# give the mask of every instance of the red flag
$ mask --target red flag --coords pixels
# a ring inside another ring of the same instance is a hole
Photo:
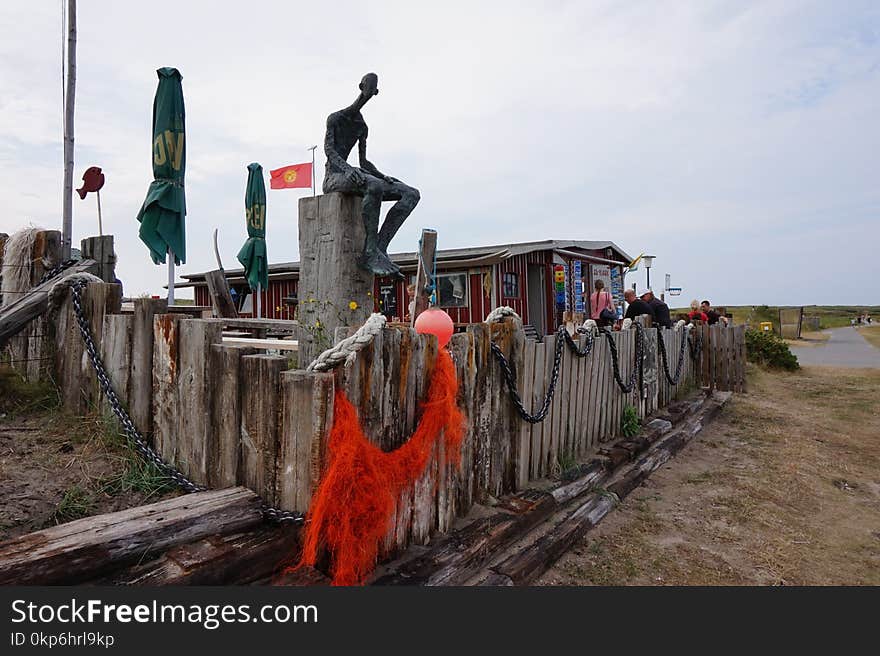
[[[308,188],[312,186],[312,163],[295,164],[270,171],[270,189],[297,188]]]

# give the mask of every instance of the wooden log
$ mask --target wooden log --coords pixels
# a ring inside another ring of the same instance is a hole
[[[131,331],[131,363],[129,405],[129,413],[134,424],[142,434],[152,439],[153,425],[153,361],[154,339],[154,317],[158,314],[164,314],[167,309],[167,299],[135,298],[133,302],[134,308]]]
[[[238,312],[233,302],[228,281],[223,270],[214,270],[205,273],[205,280],[212,306],[214,316],[222,318],[238,318]]]
[[[211,411],[209,439],[207,454],[207,474],[209,487],[218,488],[236,485],[242,481],[240,473],[241,450],[240,445],[241,436],[242,388],[240,381],[241,357],[254,354],[257,350],[246,347],[227,346],[222,344],[212,344],[208,377],[210,381]]]
[[[517,496],[522,502],[519,507],[519,512],[499,512],[476,520],[464,528],[453,532],[442,538],[424,555],[402,563],[399,567],[379,575],[372,583],[378,585],[453,585],[462,583],[502,546],[527,532],[550,514],[555,508],[553,497],[543,492],[527,491]]]
[[[100,346],[102,359],[113,389],[121,403],[128,409],[131,372],[131,351],[132,343],[131,339],[133,319],[132,315],[109,314],[104,317],[103,338]],[[104,398],[105,413],[110,410],[109,406]]]
[[[267,525],[249,531],[222,535],[213,535],[185,544],[173,547],[154,560],[118,571],[102,580],[91,582],[106,585],[247,585],[275,575],[284,561],[296,557],[299,551],[300,528],[288,525]]]
[[[546,570],[603,518],[614,506],[614,499],[608,495],[593,495],[581,505],[564,521],[531,545],[506,559],[490,569],[496,574],[506,576],[516,585],[526,585],[535,579]]]
[[[414,326],[417,317],[429,307],[430,294],[425,292],[429,276],[433,276],[435,269],[435,260],[437,241],[437,231],[425,228],[421,233],[419,257],[415,285],[414,310],[411,317],[411,325]]]
[[[107,283],[112,283],[116,281],[115,267],[116,263],[116,257],[114,249],[114,239],[113,235],[107,235],[103,236],[89,237],[81,240],[81,251],[83,259],[91,259],[96,262],[96,266],[92,273]]]
[[[100,394],[96,374],[84,346],[83,339],[76,320],[72,299],[68,293],[56,317],[54,329],[56,378],[64,408],[75,414],[84,414],[98,409]],[[100,353],[105,315],[117,312],[121,302],[119,285],[103,283],[90,283],[82,289],[80,298],[82,311],[87,319],[91,336]]]
[[[179,376],[179,324],[183,320],[180,315],[166,314],[158,314],[153,317],[152,413],[153,444],[157,452],[168,463],[177,463],[179,455],[176,451],[179,410],[179,394],[177,381]],[[135,321],[137,326],[137,315]]]
[[[317,354],[329,347],[336,328],[340,326],[362,326],[374,308],[372,293],[374,276],[357,265],[363,251],[365,235],[361,214],[362,198],[337,192],[320,196],[301,198],[299,202],[299,245],[301,266],[298,287],[300,321],[310,329],[303,341],[300,357],[300,367],[306,367]]]
[[[178,430],[176,435],[177,443],[178,464],[185,475],[200,485],[208,485],[208,462],[213,459],[209,451],[214,442],[215,430],[211,422],[212,406],[212,389],[215,382],[211,377],[210,362],[212,346],[221,342],[221,326],[196,319],[187,319],[179,322],[179,375],[177,380],[179,404]]]
[[[241,488],[196,493],[126,510],[78,520],[25,535],[0,544],[0,585],[45,585],[72,584],[93,579],[122,565],[136,562],[176,545],[200,539],[209,535],[239,532],[262,522],[259,498],[251,491]]]
[[[532,425],[524,420],[519,419],[519,433],[516,448],[516,490],[524,490],[530,479],[531,457],[531,433]],[[522,368],[520,393],[524,404],[528,411],[534,392],[536,342],[524,339],[523,346]]]
[[[298,370],[284,372],[281,376],[281,419],[279,448],[275,474],[276,500],[280,509],[306,511],[319,482],[325,465],[327,444],[333,421],[334,374],[330,373],[320,373]]]
[[[286,357],[258,354],[243,356],[241,364],[242,408],[241,439],[243,484],[260,494],[270,505],[276,505],[276,463],[281,415],[280,375],[287,366]]]
[[[91,260],[84,260],[69,268],[54,278],[33,288],[28,294],[24,294],[21,298],[0,308],[0,346],[4,346],[10,337],[17,334],[26,327],[30,321],[46,312],[48,308],[48,294],[51,288],[62,279],[75,273],[87,272],[95,263]]]

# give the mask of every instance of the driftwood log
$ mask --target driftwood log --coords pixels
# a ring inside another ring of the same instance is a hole
[[[169,500],[108,514],[77,520],[0,543],[0,585],[57,584],[72,584],[86,581],[174,546],[216,534],[239,532],[260,524],[263,520],[258,496],[246,488],[236,487],[181,496]]]
[[[51,280],[36,286],[27,294],[15,302],[0,309],[0,346],[4,345],[9,338],[24,329],[30,321],[46,312],[48,308],[48,295],[53,285],[62,279],[75,273],[89,272],[98,264],[92,260],[84,260],[66,270]]]

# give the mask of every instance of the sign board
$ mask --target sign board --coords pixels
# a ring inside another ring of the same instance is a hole
[[[621,267],[617,266],[613,266],[610,270],[611,286],[611,291],[616,307],[618,319],[622,319],[624,315],[624,285]]]
[[[572,267],[572,289],[574,301],[574,311],[580,313],[584,313],[585,309],[584,298],[584,287],[582,271],[582,262],[579,260],[574,260]]]
[[[555,301],[557,310],[566,310],[567,303],[566,286],[567,288],[566,277],[566,266],[561,264],[556,264],[554,267],[554,279]]]
[[[682,293],[682,288],[678,287],[671,287],[667,289],[667,290],[671,296],[678,296]]]

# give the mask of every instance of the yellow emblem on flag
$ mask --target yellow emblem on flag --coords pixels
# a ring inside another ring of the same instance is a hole
[[[295,181],[297,177],[297,173],[295,169],[291,169],[284,173],[284,179],[287,184],[291,183]]]

